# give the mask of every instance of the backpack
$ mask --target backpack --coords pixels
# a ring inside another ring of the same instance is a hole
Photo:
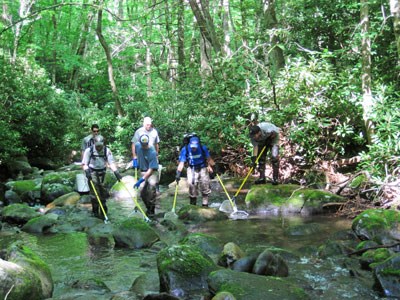
[[[89,162],[93,159],[91,158],[102,157],[103,157],[105,161],[106,163],[107,161],[107,148],[105,145],[103,148],[103,155],[98,154],[94,154],[94,149],[95,145],[91,145],[93,146],[90,146],[90,155]]]
[[[191,133],[185,134],[183,138],[183,145],[181,146],[181,150],[184,146],[186,149],[186,162],[190,163],[189,162],[189,146],[191,138],[196,137],[198,138],[199,142],[199,146],[201,150],[202,155],[206,165],[207,165],[207,161],[205,152],[202,146],[200,137],[195,133],[193,132]]]

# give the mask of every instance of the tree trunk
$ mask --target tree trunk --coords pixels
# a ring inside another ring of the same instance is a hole
[[[82,25],[82,30],[80,38],[79,45],[75,54],[83,59],[85,55],[86,51],[87,43],[87,36],[88,36],[91,24],[93,22],[94,16],[94,12],[90,11]],[[78,90],[79,69],[77,66],[74,66],[71,75],[70,83],[74,90]]]
[[[207,40],[217,54],[221,52],[221,45],[217,37],[214,24],[211,16],[209,12],[208,0],[189,0],[190,5],[197,22],[199,29],[203,39]]]
[[[278,38],[275,32],[278,27],[278,23],[276,18],[275,9],[275,0],[262,0],[263,24],[262,32],[264,33],[265,37],[269,38],[268,42],[270,50],[267,59],[267,64],[271,66],[272,79],[274,78],[276,73],[285,65],[284,57],[282,49],[278,45]]]
[[[178,25],[178,50],[177,48],[178,56],[178,76],[185,76],[186,65],[185,62],[185,27],[184,20],[185,22],[184,15],[184,0],[179,0],[178,15],[177,19]]]
[[[222,15],[223,25],[224,39],[223,48],[224,56],[230,57],[232,54],[231,48],[230,47],[232,30],[231,26],[230,17],[230,7],[229,0],[221,0],[222,8]]]
[[[51,77],[52,83],[55,84],[56,82],[57,76],[56,78],[57,62],[57,38],[58,32],[56,14],[56,9],[53,10],[52,18],[53,28],[54,30],[52,34],[52,42],[53,46],[52,55]],[[52,4],[57,5],[57,0],[54,0]]]
[[[371,113],[373,108],[373,99],[371,89],[371,41],[369,35],[369,9],[368,0],[361,0],[360,14],[361,18],[361,33],[362,37],[361,46],[362,76],[362,83],[363,99],[362,103],[363,109],[363,118],[366,131],[366,136],[368,144],[371,144],[372,138],[374,131],[373,123],[370,118]]]
[[[397,66],[400,67],[400,1],[398,0],[390,0],[390,6],[391,14],[393,17],[394,32],[395,38],[395,42],[397,46],[398,55],[397,56]]]
[[[122,117],[125,114],[121,105],[119,98],[117,87],[114,81],[112,60],[109,47],[102,33],[102,15],[103,11],[101,7],[102,3],[99,6],[97,23],[96,32],[100,42],[105,52],[108,68],[108,73],[109,81],[111,86],[113,98],[115,103],[116,111],[117,109],[118,116]]]

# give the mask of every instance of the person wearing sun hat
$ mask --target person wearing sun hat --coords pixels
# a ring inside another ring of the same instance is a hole
[[[138,168],[140,171],[140,177],[136,183],[134,184],[134,188],[140,190],[140,196],[146,206],[147,210],[146,214],[150,217],[154,216],[155,212],[156,200],[156,187],[158,183],[158,170],[159,166],[156,151],[153,146],[150,145],[150,137],[146,134],[142,134],[135,145],[135,155],[138,161]]]

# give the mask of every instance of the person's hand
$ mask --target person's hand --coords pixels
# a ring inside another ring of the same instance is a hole
[[[176,172],[176,176],[175,179],[177,183],[179,183],[181,175],[181,172],[177,170]]]
[[[209,174],[209,178],[212,179],[216,178],[215,177],[215,172],[210,172]]]
[[[114,174],[118,181],[121,181],[122,179],[122,177],[118,171],[115,171]]]
[[[256,156],[252,156],[251,159],[251,167],[254,168],[255,168],[257,164],[256,165],[256,160],[257,160]]]
[[[85,172],[87,178],[90,182],[92,179],[92,178],[91,174],[90,169],[86,169]]]
[[[137,169],[138,167],[138,162],[137,158],[133,158],[132,163],[133,168]]]
[[[143,181],[144,183],[145,179],[142,177],[134,184],[134,188],[139,189],[140,186]]]

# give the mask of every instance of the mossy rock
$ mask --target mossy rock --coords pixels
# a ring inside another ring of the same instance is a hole
[[[29,180],[11,181],[6,183],[6,188],[13,191],[19,195],[20,196],[24,194],[25,193],[32,191],[40,191],[42,181],[41,177],[36,179]]]
[[[226,269],[211,272],[207,280],[209,288],[215,293],[228,292],[234,296],[238,300],[255,300],[266,299],[270,300],[293,299],[310,299],[303,289],[287,280],[282,278],[271,276],[261,276],[244,272],[238,272]]]
[[[228,216],[217,209],[211,208],[205,208],[198,206],[190,205],[186,205],[181,208],[177,213],[178,216],[180,220],[187,222],[199,223],[209,221],[225,220],[228,219]]]
[[[343,197],[321,190],[305,188],[297,185],[288,184],[282,185],[273,185],[268,184],[264,185],[254,185],[246,196],[245,201],[248,208],[254,213],[270,213],[275,215],[284,214],[299,214],[306,215],[319,214],[328,212],[324,205],[328,203],[341,203],[345,201]]]
[[[119,224],[114,227],[113,234],[117,247],[123,247],[135,249],[149,248],[156,242],[160,239],[158,235],[150,225],[141,219],[134,218],[130,218]]]
[[[374,269],[375,286],[384,296],[395,299],[400,299],[400,254],[395,254],[385,260],[381,263],[376,265]]]
[[[200,233],[190,233],[192,234],[188,234],[185,238],[180,241],[180,244],[184,244],[189,245],[196,246],[200,248],[205,251],[208,255],[215,255],[220,254],[223,249],[224,245],[220,240],[215,237],[206,234]]]
[[[15,203],[17,204],[12,204],[5,207],[2,211],[2,220],[9,223],[22,225],[29,221],[29,220],[39,216],[41,214],[37,212],[32,208],[25,204]]]
[[[72,192],[67,194],[66,194],[59,197],[50,203],[46,205],[46,208],[50,209],[59,206],[57,207],[64,206],[75,206],[78,202],[80,199],[80,194],[76,192]]]
[[[182,290],[184,294],[190,295],[201,290],[208,291],[208,287],[206,281],[209,273],[219,268],[203,250],[196,246],[188,245],[175,245],[162,249],[157,256],[157,264],[160,281],[160,292],[164,292],[171,293],[175,290]]]
[[[360,240],[372,240],[379,244],[390,244],[398,242],[400,229],[399,225],[400,221],[400,214],[397,210],[379,209],[368,209],[357,216],[353,221],[352,225],[352,229]]]

